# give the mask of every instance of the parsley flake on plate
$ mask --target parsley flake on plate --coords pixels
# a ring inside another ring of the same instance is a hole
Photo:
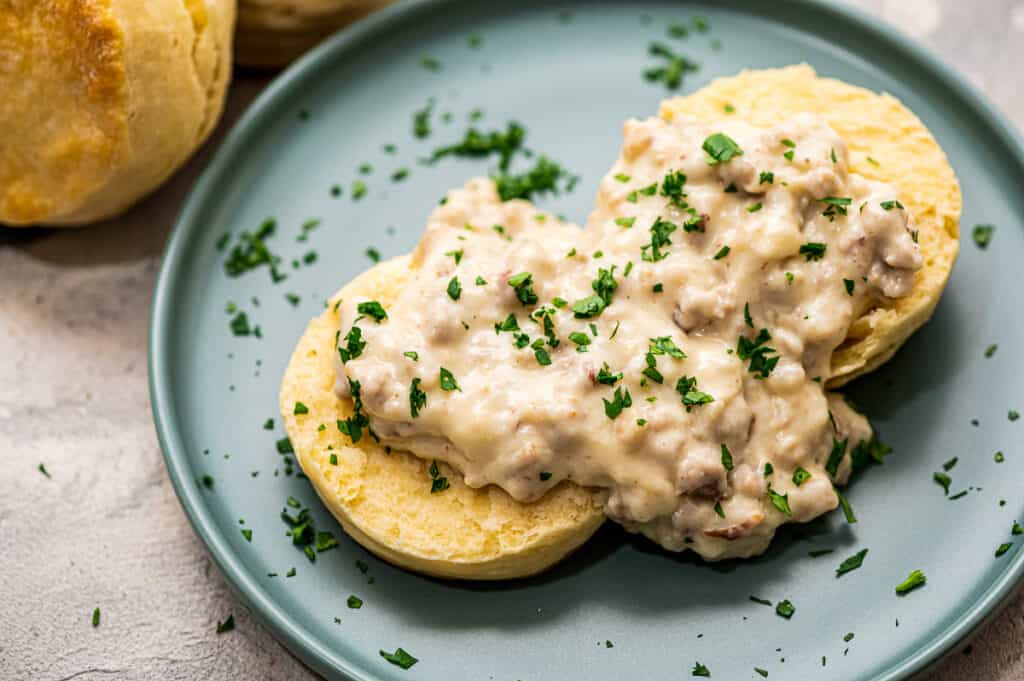
[[[903,595],[925,585],[927,580],[925,574],[920,570],[915,569],[909,574],[907,578],[900,583],[895,588],[895,592],[899,595]]]
[[[990,244],[995,228],[993,225],[975,225],[972,231],[972,236],[977,247],[983,250],[987,248]]]
[[[861,567],[869,549],[865,548],[844,560],[838,567],[836,571],[836,578]]]
[[[379,653],[385,660],[403,669],[407,670],[417,663],[419,660],[400,647],[398,647],[393,654],[381,649]]]

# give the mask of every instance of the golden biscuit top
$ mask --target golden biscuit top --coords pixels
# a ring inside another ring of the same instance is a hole
[[[127,126],[125,102],[127,98],[124,58],[124,37],[107,0],[15,0],[0,7],[0,88],[5,93],[0,102],[0,123],[6,133],[0,139],[0,212],[14,222],[30,222],[61,211],[61,202],[72,203],[102,183],[119,155]]]

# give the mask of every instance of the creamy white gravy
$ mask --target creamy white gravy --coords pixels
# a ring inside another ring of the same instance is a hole
[[[852,321],[881,299],[907,295],[921,261],[910,216],[889,187],[849,173],[844,141],[820,118],[802,114],[775,128],[756,128],[736,120],[709,127],[687,120],[626,121],[623,154],[601,183],[596,207],[582,230],[521,201],[500,202],[490,180],[473,180],[434,211],[413,257],[414,275],[382,321],[358,309],[363,300],[342,301],[337,390],[345,396],[357,384],[362,413],[381,442],[453,465],[473,488],[495,483],[519,501],[534,501],[563,480],[605,490],[608,517],[672,550],[692,549],[710,560],[763,552],[780,523],[809,520],[838,506],[834,484],[844,483],[850,472],[850,450],[872,437],[868,422],[826,389],[832,352],[845,338]]]

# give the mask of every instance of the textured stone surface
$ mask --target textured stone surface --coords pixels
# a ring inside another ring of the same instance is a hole
[[[67,679],[153,680],[316,679],[253,620],[228,589],[189,526],[168,481],[151,424],[146,373],[147,328],[151,293],[162,246],[184,195],[215,146],[216,139],[163,190],[120,220],[79,231],[0,231],[0,540],[0,679],[53,681]],[[1024,126],[1024,99],[1018,69],[1024,61],[1024,0],[858,0],[857,4],[933,47],[990,95],[1018,126]],[[935,675],[933,681],[1024,680],[1024,599],[1017,599],[977,638],[970,656],[957,655]],[[235,84],[222,133],[266,81],[242,75]],[[215,624],[233,611],[237,629],[229,635],[215,636]],[[102,626],[90,626],[92,609],[102,607]],[[42,460],[54,478],[47,480],[36,468]]]

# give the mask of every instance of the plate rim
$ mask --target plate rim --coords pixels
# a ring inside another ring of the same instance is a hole
[[[274,116],[292,93],[328,64],[395,23],[408,22],[421,13],[437,11],[465,0],[401,0],[343,29],[280,72],[249,105],[227,133],[188,194],[166,244],[155,284],[148,333],[148,381],[152,416],[163,459],[174,491],[193,529],[232,589],[261,624],[298,659],[324,677],[340,674],[351,681],[381,681],[381,677],[336,653],[284,610],[241,563],[240,557],[217,527],[190,466],[174,403],[169,338],[178,272],[186,264],[191,234],[202,227],[198,220],[210,200],[216,201],[213,190],[230,170],[231,161],[242,151],[252,131]],[[1024,172],[1024,136],[975,85],[922,44],[856,7],[823,0],[780,0],[784,4],[808,9],[850,24],[853,29],[864,32],[906,58],[950,92],[976,120],[989,129]],[[990,622],[1024,585],[1024,552],[1016,552],[1011,563],[967,609],[910,656],[895,660],[880,673],[864,681],[898,681],[925,675]],[[734,7],[757,4],[757,0],[733,0],[722,5]],[[703,4],[684,0],[677,0],[680,5]]]

